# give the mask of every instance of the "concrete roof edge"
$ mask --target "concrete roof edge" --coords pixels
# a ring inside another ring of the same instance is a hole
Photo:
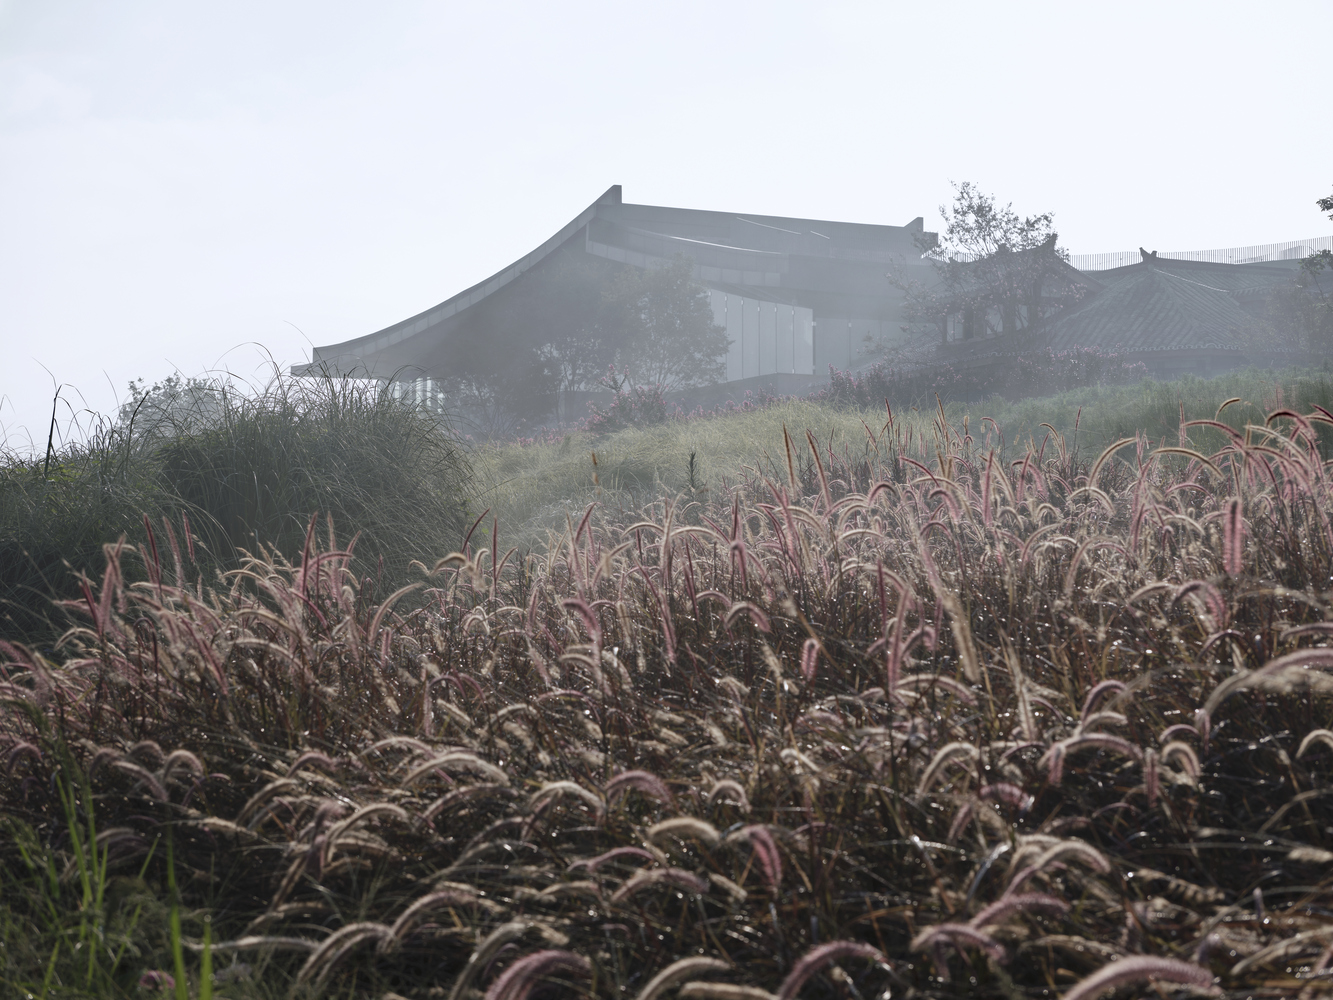
[[[581,213],[532,251],[492,275],[437,304],[403,320],[369,334],[331,345],[315,348],[312,363],[292,366],[292,374],[314,374],[321,362],[334,362],[340,359],[374,353],[390,345],[377,343],[382,338],[388,338],[439,312],[454,308],[450,315],[456,315],[487,297],[542,260],[572,236],[594,216],[599,206],[622,203],[622,186],[617,184],[610,187]],[[364,361],[357,366],[365,369]]]

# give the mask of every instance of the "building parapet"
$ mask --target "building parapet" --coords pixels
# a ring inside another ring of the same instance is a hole
[[[1324,250],[1333,251],[1333,236],[1329,236],[1225,249],[1180,251],[1161,251],[1156,255],[1161,258],[1216,263],[1241,264],[1294,261]],[[1080,271],[1096,271],[1109,270],[1139,263],[1141,254],[1139,250],[1070,255],[1069,263]]]

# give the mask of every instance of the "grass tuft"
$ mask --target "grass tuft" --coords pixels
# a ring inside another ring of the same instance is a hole
[[[469,519],[472,485],[468,454],[438,417],[411,409],[374,385],[350,380],[277,378],[261,392],[244,396],[221,385],[194,388],[195,409],[160,412],[147,430],[108,424],[42,458],[10,452],[0,463],[0,618],[5,636],[49,647],[70,622],[51,611],[51,598],[79,597],[78,572],[100,573],[104,546],[123,535],[171,575],[182,560],[198,560],[206,575],[240,568],[246,555],[266,549],[300,556],[312,515],[319,513],[353,529],[363,571],[388,590],[408,580],[411,559],[436,559],[457,546]],[[142,579],[150,567],[137,559],[121,568]]]
[[[1329,962],[1333,797],[1328,797],[1333,468],[1324,451],[1333,416],[1284,396],[1248,421],[1237,402],[1222,410],[1234,432],[1188,423],[1240,391],[1217,400],[1176,400],[1176,428],[1158,437],[1081,424],[1078,448],[1056,418],[1025,439],[947,407],[865,421],[861,414],[787,404],[704,429],[735,452],[693,441],[695,455],[741,454],[750,433],[761,457],[707,468],[707,487],[651,496],[690,467],[659,473],[643,496],[604,481],[647,436],[604,440],[589,504],[563,512],[547,544],[505,556],[498,544],[508,510],[551,524],[518,486],[455,553],[429,560],[416,601],[367,581],[346,549],[307,530],[288,558],[256,549],[223,578],[206,571],[183,529],[106,550],[106,568],[66,610],[81,620],[54,654],[13,642],[0,648],[4,892],[0,984],[7,994],[126,996],[149,980],[198,993],[206,954],[234,960],[211,976],[217,997],[644,997],[1092,997],[1117,986],[1185,987],[1237,997],[1314,995]],[[559,482],[563,458],[537,450],[529,483]],[[120,568],[130,558],[148,567],[140,580]]]

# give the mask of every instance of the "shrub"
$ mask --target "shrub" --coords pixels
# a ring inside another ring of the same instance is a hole
[[[1141,362],[1132,362],[1120,354],[1093,348],[1078,347],[1063,351],[1046,350],[1022,355],[1015,360],[1014,368],[999,377],[1001,388],[992,390],[1008,397],[1039,396],[1049,395],[1055,392],[1091,386],[1132,384],[1148,377],[1147,367]]]
[[[412,557],[445,553],[457,544],[468,524],[470,469],[458,443],[439,418],[396,399],[372,385],[325,378],[280,380],[256,397],[224,394],[217,417],[206,430],[170,437],[151,453],[166,494],[186,511],[197,511],[208,519],[199,531],[221,552],[262,543],[288,554],[300,549],[311,513],[324,512],[360,535],[357,545],[361,557],[384,562],[392,576],[399,577]]]
[[[1020,356],[1007,363],[1002,361],[975,368],[944,364],[896,368],[883,361],[857,373],[836,370],[830,365],[830,381],[813,398],[837,404],[867,407],[882,406],[885,399],[906,405],[931,401],[936,394],[944,401],[975,400],[996,394],[1009,398],[1040,396],[1087,386],[1128,384],[1148,377],[1146,365],[1094,348],[1077,348],[1066,351],[1041,350]]]
[[[605,434],[630,427],[648,426],[663,423],[678,413],[678,407],[671,407],[665,399],[665,385],[639,386],[631,384],[627,370],[619,375],[612,366],[606,375],[600,377],[597,383],[612,391],[612,399],[605,409],[592,400],[588,404],[590,413],[582,428],[596,434]]]
[[[404,578],[411,558],[444,554],[458,544],[469,521],[471,467],[463,449],[440,419],[399,402],[373,384],[331,379],[277,379],[263,392],[248,395],[190,379],[188,408],[148,394],[138,414],[152,419],[99,424],[91,434],[43,458],[10,453],[0,465],[0,613],[9,637],[48,644],[68,624],[51,610],[50,598],[77,596],[76,571],[95,571],[102,560],[102,547],[124,535],[136,545],[147,541],[146,524],[189,521],[211,569],[236,569],[239,548],[271,547],[293,557],[300,551],[311,514],[326,513],[357,534],[358,565],[388,586]]]

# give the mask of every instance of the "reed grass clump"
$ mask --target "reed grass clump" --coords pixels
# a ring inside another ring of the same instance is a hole
[[[372,565],[382,560],[396,580],[411,559],[432,551],[442,555],[457,544],[469,522],[470,465],[462,448],[442,418],[407,405],[377,386],[328,377],[276,380],[263,394],[222,394],[216,416],[198,432],[167,435],[151,452],[166,493],[181,510],[204,512],[216,549],[226,552],[262,544],[290,553],[302,544],[311,513],[322,512],[359,532],[357,547]]]
[[[1,841],[5,989],[105,987],[163,971],[197,983],[207,929],[211,968],[228,967],[227,996],[520,998],[535,994],[698,998],[1095,996],[1110,988],[1201,991],[1230,996],[1317,996],[1333,963],[1330,709],[1333,470],[1322,454],[1333,416],[1281,407],[1235,431],[1226,409],[1180,425],[1167,443],[1132,435],[1082,459],[1060,433],[1004,456],[989,424],[963,429],[940,408],[927,423],[867,425],[859,453],[807,432],[781,433],[768,466],[697,492],[629,508],[592,502],[541,550],[521,553],[473,530],[452,554],[419,562],[418,590],[372,595],[328,519],[310,520],[296,557],[258,549],[225,578],[202,576],[162,531],[135,549],[147,579],[129,584],[118,547],[73,606],[84,618],[53,656],[12,643],[3,648],[3,810],[13,836]],[[172,933],[127,928],[142,897],[173,907]],[[127,879],[123,905],[96,891],[96,879]]]
[[[311,513],[323,512],[355,528],[359,570],[390,591],[404,581],[411,559],[440,556],[457,545],[473,516],[471,468],[466,451],[439,417],[407,406],[376,386],[348,379],[276,379],[261,392],[239,393],[222,384],[192,383],[191,406],[136,413],[136,420],[100,425],[93,433],[45,456],[7,455],[0,465],[0,610],[8,637],[49,645],[69,624],[51,613],[50,597],[72,598],[79,594],[76,572],[98,572],[105,545],[124,535],[137,549],[149,542],[150,526],[187,524],[192,553],[206,575],[239,567],[241,551],[270,546],[287,553],[300,550]],[[124,570],[142,580],[145,568],[136,558]]]
[[[160,483],[138,456],[132,455],[107,425],[89,437],[41,456],[11,451],[0,458],[0,622],[4,636],[50,645],[70,623],[57,613],[53,619],[52,597],[74,597],[78,588],[70,568],[96,571],[103,562],[102,545],[128,532],[133,535],[145,512],[156,514],[163,506],[164,494]]]

